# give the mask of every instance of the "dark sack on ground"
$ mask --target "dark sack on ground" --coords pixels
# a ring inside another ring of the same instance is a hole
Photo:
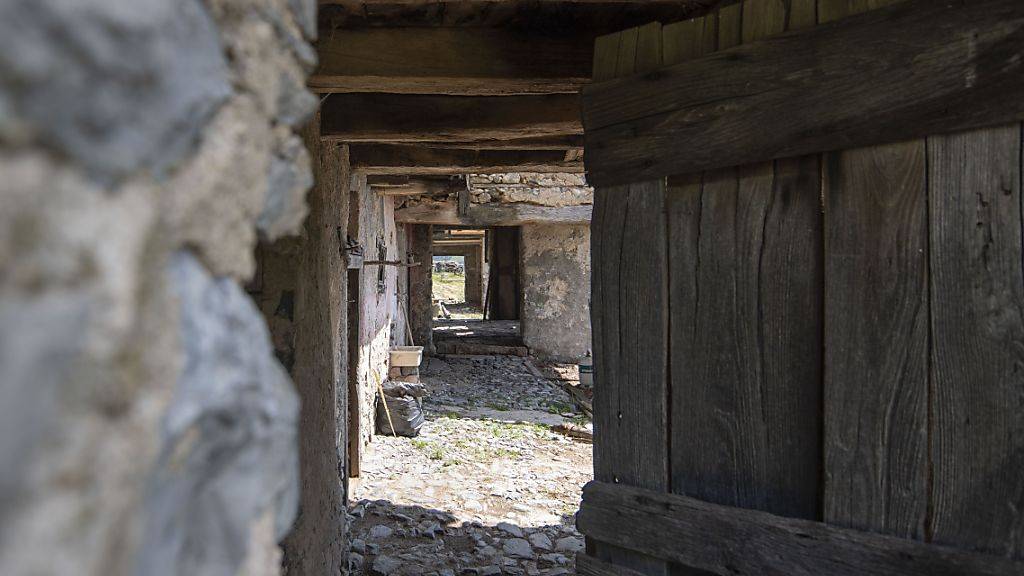
[[[391,423],[394,427],[394,433],[400,436],[411,437],[417,436],[424,421],[424,417],[420,399],[409,396],[395,397],[385,396],[388,411],[390,412],[391,422],[390,425],[384,403],[378,398],[376,414],[376,422],[378,434],[387,435],[392,435]]]

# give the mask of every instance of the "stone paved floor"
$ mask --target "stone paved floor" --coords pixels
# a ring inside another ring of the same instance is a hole
[[[420,374],[430,393],[423,404],[428,418],[418,438],[375,437],[370,454],[364,459],[361,480],[353,486],[350,510],[352,517],[353,574],[394,575],[572,575],[574,554],[584,543],[572,524],[582,486],[592,478],[592,445],[552,432],[551,424],[586,424],[558,384],[540,376],[519,357],[450,357],[446,360],[431,359]]]

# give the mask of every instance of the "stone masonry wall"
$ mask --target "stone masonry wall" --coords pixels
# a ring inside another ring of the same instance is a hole
[[[394,266],[364,265],[361,275],[360,294],[359,345],[357,380],[359,393],[360,435],[364,445],[370,443],[375,430],[375,406],[377,395],[377,378],[382,384],[388,377],[389,351],[391,346],[404,344],[405,336],[396,320],[401,313],[398,308],[398,268]],[[359,185],[360,216],[359,241],[364,246],[366,261],[379,260],[396,261],[405,258],[405,253],[399,253],[397,242],[397,228],[394,217],[394,201],[376,194],[365,182]]]
[[[590,228],[586,225],[531,225],[522,227],[521,241],[523,301],[522,306],[522,331],[524,342],[533,355],[541,357],[573,362],[584,356],[591,346],[591,334],[589,304],[590,294]]]
[[[166,575],[274,574],[280,570],[277,543],[292,526],[298,497],[297,396],[284,368],[275,358],[264,318],[239,285],[253,275],[256,236],[271,240],[297,231],[306,213],[304,197],[311,184],[308,153],[295,132],[316,107],[316,99],[303,88],[314,63],[315,0],[5,0],[0,11],[0,574]]]

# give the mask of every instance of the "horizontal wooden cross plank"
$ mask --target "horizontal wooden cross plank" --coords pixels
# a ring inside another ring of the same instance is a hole
[[[527,224],[590,224],[592,207],[588,205],[580,206],[552,207],[523,204],[493,204],[471,205],[465,215],[460,215],[454,202],[437,204],[425,203],[410,207],[396,209],[395,214],[396,222],[404,223],[461,226],[515,226]]]
[[[590,77],[593,39],[589,36],[519,34],[510,30],[475,28],[380,28],[331,30],[318,40],[319,67],[308,84],[316,92],[378,92],[412,94],[490,95],[576,93]]]
[[[447,96],[391,94],[332,94],[321,104],[322,134],[324,138],[354,143],[365,142],[466,142],[529,138],[574,136],[582,134],[578,95],[560,94],[533,96]]]
[[[350,158],[353,168],[368,175],[459,175],[469,173],[534,172],[549,173],[554,172],[577,173],[583,172],[583,163],[579,161],[565,161],[565,151],[555,150],[524,151],[436,149],[405,145],[377,144],[359,144],[350,146]]]
[[[588,537],[720,575],[747,574],[784,574],[795,576],[1017,576],[1024,574],[1024,563],[920,542],[832,526],[811,521],[785,518],[758,511],[717,505],[678,495],[649,491],[624,485],[591,482],[584,488],[582,505],[577,517],[577,526]]]
[[[612,185],[771,159],[890,142],[1024,119],[1024,3],[1017,0],[977,0],[965,3],[913,0],[802,31],[784,34],[641,75],[591,85],[583,91],[588,173],[593,184]]]
[[[496,140],[483,140],[468,142],[421,142],[420,145],[433,148],[452,149],[499,150],[582,150],[584,146],[584,140],[582,136],[564,136],[558,137],[524,138]]]
[[[442,194],[446,194],[466,189],[465,182],[458,184],[444,180],[433,180],[416,179],[408,180],[404,185],[377,185],[370,182],[371,186],[378,195],[385,196],[412,196]],[[383,176],[371,176],[367,179],[381,178]]]

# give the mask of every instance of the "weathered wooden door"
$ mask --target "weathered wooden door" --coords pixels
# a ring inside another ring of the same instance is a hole
[[[1024,265],[1021,176],[1024,106],[1024,3],[999,0],[968,2],[837,0],[744,0],[692,21],[627,30],[597,40],[593,84],[583,94],[588,176],[596,188],[592,234],[592,297],[595,373],[595,482],[586,487],[577,522],[589,543],[578,559],[579,574],[861,575],[1024,574]]]

